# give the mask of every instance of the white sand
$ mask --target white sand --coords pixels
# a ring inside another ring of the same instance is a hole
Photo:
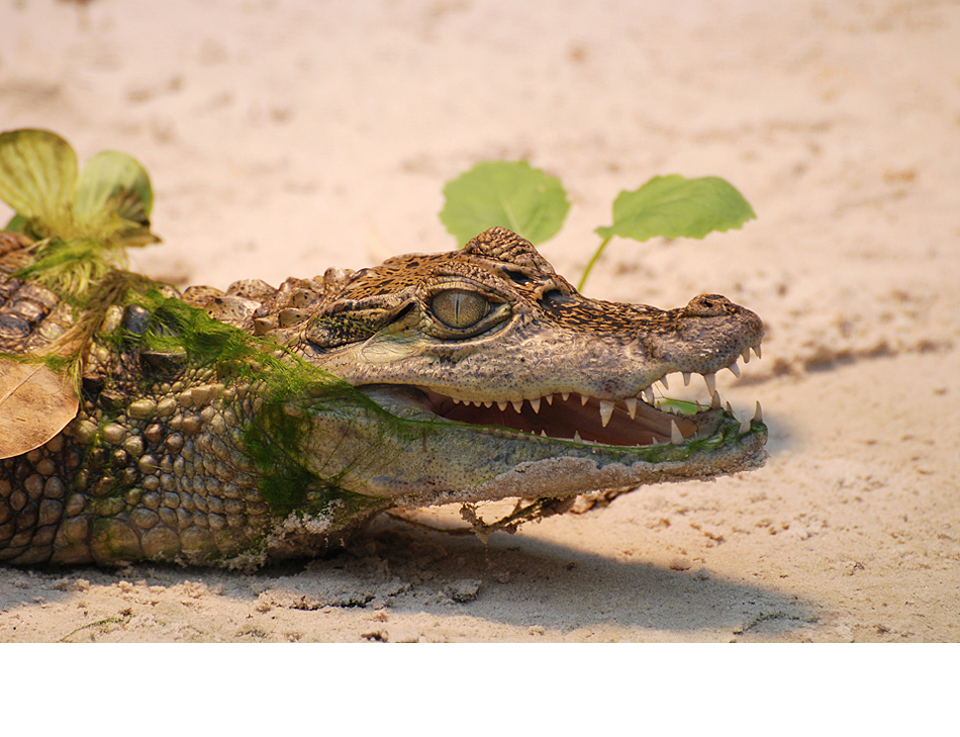
[[[771,430],[768,465],[758,472],[707,483],[642,488],[597,514],[557,517],[488,543],[386,523],[375,537],[338,557],[247,575],[143,565],[124,570],[0,571],[0,641],[285,641],[532,641],[945,641],[960,640],[960,393],[957,346],[960,335],[960,6],[954,2],[628,2],[527,1],[333,2],[250,0],[67,3],[50,0],[4,0],[0,8],[0,128],[45,127],[66,136],[84,159],[107,147],[133,153],[152,173],[157,199],[153,226],[166,243],[136,254],[134,266],[158,278],[223,287],[238,277],[314,276],[329,266],[362,267],[395,253],[444,250],[454,245],[437,219],[443,184],[479,160],[522,157],[564,179],[574,203],[567,227],[541,250],[567,276],[575,279],[598,241],[591,228],[609,223],[612,198],[657,174],[720,175],[738,186],[760,215],[743,229],[692,242],[615,243],[586,289],[595,296],[674,307],[701,292],[719,292],[759,312],[768,326],[763,359],[722,380],[720,392],[742,410],[761,400]]]

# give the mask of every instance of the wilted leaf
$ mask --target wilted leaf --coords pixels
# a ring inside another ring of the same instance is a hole
[[[115,229],[128,229],[133,226],[145,226],[149,224],[149,218],[152,207],[153,195],[149,176],[141,164],[128,155],[114,151],[104,151],[93,156],[83,168],[74,198],[74,209],[77,218],[85,227],[81,227],[87,235],[113,235],[99,232],[113,220]]]
[[[0,133],[0,197],[18,213],[28,219],[37,220],[51,228],[60,227],[66,218],[76,181],[78,168],[76,154],[67,142],[52,132],[41,130],[26,129]]]
[[[0,358],[0,459],[18,456],[42,445],[52,439],[76,416],[79,405],[79,396],[73,383],[69,378],[54,371],[43,363],[29,362],[20,362],[7,358]]]
[[[624,191],[619,194],[613,206],[613,225],[595,229],[601,237],[608,238],[613,235],[643,241],[655,236],[701,238],[713,231],[724,231],[742,226],[745,221],[757,217],[751,207],[735,188],[724,180],[716,177],[688,179],[679,174],[653,178],[637,190],[630,192]]]
[[[506,227],[536,244],[545,241],[554,235],[562,225],[570,206],[560,179],[532,167],[526,162],[491,161],[478,164],[445,186],[444,193],[446,201],[439,218],[462,246],[471,238],[494,226]]]

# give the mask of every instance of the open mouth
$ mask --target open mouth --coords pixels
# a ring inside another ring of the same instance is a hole
[[[669,443],[677,445],[693,439],[710,435],[732,410],[727,403],[725,413],[712,374],[704,379],[712,396],[706,407],[698,402],[655,397],[653,387],[647,387],[638,396],[612,401],[574,392],[550,394],[520,401],[469,401],[442,394],[423,386],[369,385],[359,387],[388,411],[398,414],[424,413],[450,421],[482,426],[502,427],[546,438],[584,443],[626,447],[647,446]],[[740,433],[749,432],[751,420],[742,414]],[[752,421],[762,420],[759,402]],[[685,374],[684,383],[690,378]]]
[[[676,438],[679,442],[694,435],[698,425],[687,417],[658,409],[643,400],[609,402],[577,393],[548,395],[531,401],[479,403],[461,402],[428,390],[422,390],[433,413],[450,420],[472,424],[501,426],[545,437],[620,446],[649,445],[671,441]]]

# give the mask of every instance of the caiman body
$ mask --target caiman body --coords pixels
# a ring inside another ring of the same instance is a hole
[[[114,564],[145,559],[249,567],[285,557],[315,554],[341,542],[372,516],[387,509],[512,498],[533,499],[539,514],[562,508],[578,494],[736,472],[762,464],[766,429],[760,417],[745,420],[720,407],[712,376],[758,349],[764,328],[757,315],[716,295],[702,295],[674,311],[587,299],[557,274],[526,240],[496,227],[453,253],[403,256],[355,273],[331,271],[315,279],[290,279],[277,290],[259,281],[238,282],[226,290],[140,286],[100,310],[83,346],[78,414],[61,432],[24,454],[0,460],[0,561],[16,564]],[[29,258],[29,244],[10,235],[0,246],[0,354],[35,358],[75,331],[87,308],[62,301],[51,289],[14,276]],[[677,414],[655,408],[653,384],[673,373],[706,377],[707,407],[687,405]]]

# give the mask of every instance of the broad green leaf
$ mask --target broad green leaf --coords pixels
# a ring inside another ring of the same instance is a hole
[[[109,238],[118,232],[125,231],[125,235],[143,235],[143,231],[149,227],[149,217],[152,207],[153,195],[149,176],[141,164],[128,155],[114,151],[104,151],[93,156],[84,167],[77,185],[74,200],[74,210],[80,231],[87,235]],[[155,238],[147,238],[144,242],[155,242]]]
[[[0,133],[0,197],[20,215],[53,230],[69,225],[69,210],[78,171],[76,154],[68,143],[54,133],[42,130],[25,129]]]
[[[554,235],[562,225],[570,206],[560,179],[532,167],[526,162],[491,161],[480,163],[456,179],[448,183],[444,189],[445,205],[439,216],[449,232],[455,236],[461,246],[474,236],[494,226],[506,227],[534,243],[542,243]]]
[[[43,363],[23,362],[0,356],[0,459],[17,456],[41,446],[57,435],[76,416],[79,405],[79,396],[73,383],[66,375],[56,372]]]
[[[735,188],[724,180],[716,177],[688,179],[678,174],[653,178],[637,190],[630,192],[622,191],[613,204],[613,225],[595,230],[604,239],[616,236],[644,241],[655,236],[701,238],[713,231],[724,231],[742,226],[745,221],[757,217],[751,207]]]
[[[129,221],[141,224],[147,223],[152,209],[153,193],[149,176],[141,164],[131,156],[117,151],[103,151],[93,156],[84,167],[77,185],[74,206],[78,214],[86,214],[109,207]]]

